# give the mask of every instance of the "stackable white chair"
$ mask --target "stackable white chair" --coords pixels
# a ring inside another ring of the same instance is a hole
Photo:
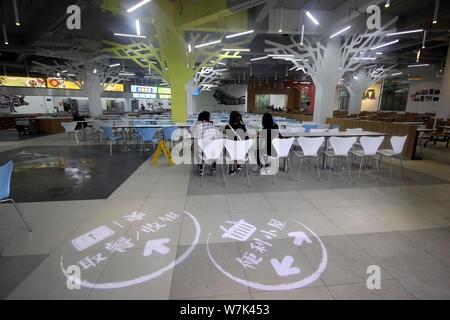
[[[351,179],[351,173],[349,153],[356,141],[356,137],[331,137],[329,141],[332,148],[331,150],[324,151],[325,156],[331,158],[331,162],[329,170],[328,179],[330,178],[333,165],[334,158],[343,158],[347,160],[347,163],[349,176]]]
[[[407,136],[392,136],[390,140],[392,148],[393,149],[383,149],[378,151],[378,154],[380,154],[380,158],[379,160],[381,166],[381,161],[383,156],[387,157],[391,159],[390,170],[390,175],[389,173],[390,178],[392,175],[392,170],[393,160],[397,157],[400,161],[401,165],[402,177],[404,177],[403,161],[402,154],[407,138]]]
[[[298,137],[298,143],[303,151],[293,153],[300,158],[300,162],[299,169],[297,177],[297,180],[299,180],[301,172],[302,165],[303,159],[308,158],[314,158],[316,161],[317,172],[320,181],[319,155],[319,151],[321,147],[325,140],[325,137]]]
[[[271,160],[272,160],[276,161],[279,165],[279,159],[283,159],[288,162],[287,163],[289,167],[289,171],[291,180],[293,180],[292,175],[292,169],[291,165],[290,152],[295,139],[294,137],[287,139],[282,139],[276,138],[272,140],[272,144],[275,150],[276,154],[276,156],[270,156],[265,154],[264,156]],[[277,183],[276,182],[276,175],[274,172],[273,177],[273,184]]]
[[[359,182],[364,161],[372,158],[375,162],[378,177],[379,173],[379,165],[376,156],[379,149],[384,140],[384,136],[376,137],[368,137],[364,136],[359,139],[363,148],[359,150],[355,150],[351,151],[352,155],[360,158],[359,170],[358,175],[358,182]]]
[[[75,137],[78,145],[79,143],[79,141],[76,129],[77,123],[78,122],[61,122],[61,125],[64,129],[68,137],[68,142],[70,145],[70,136],[72,133]]]
[[[227,152],[226,159],[226,163],[232,163],[236,162],[245,164],[245,169],[249,188],[250,186],[250,181],[248,169],[248,165],[250,160],[250,156],[249,152],[253,144],[253,140],[249,140],[237,141],[226,139],[225,142],[225,148]],[[225,184],[227,182],[229,170],[227,170],[227,176],[226,174]]]
[[[225,178],[222,166],[223,162],[224,140],[225,139],[208,140],[198,139],[198,144],[200,151],[200,157],[202,161],[202,173],[201,186],[203,185],[205,169],[205,165],[207,164],[216,162],[221,168],[221,172],[225,184]]]
[[[363,132],[364,130],[361,128],[350,128],[345,130],[347,131],[345,132],[352,134],[359,134]],[[357,137],[356,144],[355,142],[354,147],[361,147],[360,139],[358,138]]]

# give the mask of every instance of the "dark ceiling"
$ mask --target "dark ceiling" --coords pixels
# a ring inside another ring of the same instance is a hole
[[[32,70],[32,61],[51,63],[53,60],[72,59],[82,60],[98,55],[103,45],[102,40],[126,41],[113,36],[113,32],[133,33],[133,19],[124,15],[114,15],[101,9],[102,0],[17,0],[19,8],[21,25],[16,27],[13,12],[13,0],[1,0],[0,25],[5,24],[7,30],[9,45],[3,45],[3,36],[0,45],[0,66],[9,74],[23,74]],[[431,24],[434,7],[434,0],[391,0],[391,6],[387,10],[379,0],[383,15],[399,17],[397,29],[425,28],[429,31],[426,49],[422,51],[422,61],[435,65],[439,69],[444,65],[450,34],[450,0],[440,1],[439,19],[437,24]],[[264,7],[264,3],[249,10],[249,25],[259,32],[250,46],[251,53],[243,54],[244,58],[230,61],[230,78],[237,79],[250,74],[250,58],[264,54],[265,40],[272,39],[281,42],[289,40],[287,35],[270,33],[269,28],[269,19],[268,15],[262,22],[255,22],[256,18]],[[360,10],[361,4],[370,2],[362,0],[265,0],[273,10],[282,7],[286,10],[323,10],[342,15],[335,20],[344,19],[358,11],[359,24],[368,16]],[[422,40],[422,33],[401,36],[399,44],[389,47],[378,61],[383,63],[404,65],[414,61]],[[252,73],[260,77],[271,77],[284,75],[289,64],[285,61],[262,60],[252,63]],[[78,4],[82,9],[82,29],[78,31],[70,31],[65,28],[66,8],[73,4]],[[127,70],[135,71],[139,77],[146,72],[130,61],[126,62]],[[231,7],[239,8],[239,4],[248,1],[228,0]],[[144,25],[145,32],[150,35],[153,31],[152,25]],[[128,6],[134,4],[136,0],[123,1]],[[197,0],[192,0],[192,5],[196,4]],[[292,76],[301,78],[300,74]]]

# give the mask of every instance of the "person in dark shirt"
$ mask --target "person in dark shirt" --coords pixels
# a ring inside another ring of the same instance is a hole
[[[262,116],[262,129],[259,133],[259,140],[260,146],[257,151],[257,156],[258,166],[255,171],[260,171],[261,167],[270,165],[264,161],[261,161],[261,152],[264,152],[262,148],[265,146],[265,154],[271,157],[272,153],[272,140],[277,137],[281,138],[281,134],[279,132],[279,126],[275,123],[271,114],[267,113]]]
[[[230,114],[229,123],[225,128],[225,132],[227,139],[233,140],[237,141],[237,140],[241,141],[250,139],[247,134],[246,135],[247,130],[240,113],[236,111],[232,111]],[[233,175],[237,172],[241,171],[242,166],[236,163],[230,166],[230,174]]]

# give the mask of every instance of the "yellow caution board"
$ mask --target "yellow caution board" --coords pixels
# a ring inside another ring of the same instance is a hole
[[[157,165],[159,159],[161,155],[161,153],[163,153],[169,165],[170,166],[174,165],[174,163],[172,159],[172,155],[170,150],[164,141],[161,141],[158,146],[158,147],[153,156],[151,162],[152,165]]]

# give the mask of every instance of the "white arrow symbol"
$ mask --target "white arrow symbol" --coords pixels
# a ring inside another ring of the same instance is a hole
[[[291,256],[285,256],[282,261],[281,264],[279,260],[275,259],[271,259],[271,263],[276,273],[281,277],[293,275],[300,273],[300,269],[296,267],[292,267],[293,261],[294,263],[294,258]]]
[[[151,255],[154,251],[162,255],[165,255],[170,252],[170,249],[166,246],[163,244],[169,243],[171,239],[166,238],[164,239],[150,240],[146,243],[143,255],[146,257]]]
[[[304,241],[311,245],[312,241],[304,232],[298,231],[300,232],[294,232],[288,233],[289,238],[290,237],[294,237],[294,245],[296,246],[300,246],[302,245]]]

